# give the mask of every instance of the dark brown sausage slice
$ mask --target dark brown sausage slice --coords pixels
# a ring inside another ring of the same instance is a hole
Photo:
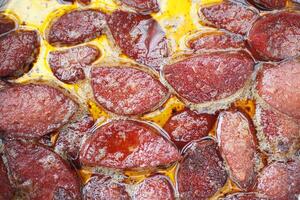
[[[293,60],[281,63],[273,67],[268,66],[264,66],[258,75],[257,82],[257,90],[260,97],[267,103],[274,108],[283,113],[296,119],[300,119],[300,90],[299,92],[300,84],[300,80],[299,76],[300,72],[300,60]]]
[[[0,14],[0,35],[8,32],[15,29],[16,28],[16,24],[15,21],[6,15]]]
[[[7,170],[1,157],[2,156],[0,153],[0,200],[12,200],[14,195],[13,192],[13,190],[10,182],[8,178]]]
[[[86,200],[129,200],[131,199],[129,195],[126,191],[124,186],[118,183],[111,181],[113,180],[109,177],[100,175],[93,175],[83,189],[83,199]]]
[[[122,50],[124,54],[133,59],[137,62],[154,68],[159,71],[160,66],[164,64],[164,60],[168,55],[168,46],[166,37],[164,32],[156,20],[155,20],[149,15],[142,15],[134,13],[121,11],[114,11],[109,17],[108,21],[108,25],[115,41]]]
[[[222,157],[223,157],[228,167],[230,174],[232,180],[238,184],[240,188],[245,189],[250,189],[254,182],[256,174],[255,171],[256,158],[255,156],[256,152],[256,148],[255,139],[250,126],[249,121],[241,112],[226,111],[221,113],[218,120],[217,130],[218,140]]]
[[[172,141],[177,145],[177,146],[182,147],[189,142],[193,140],[198,140],[203,137],[208,136],[209,132],[212,128],[214,124],[216,117],[213,115],[202,113],[198,113],[187,109],[184,110],[172,116],[163,127],[170,136]]]
[[[238,3],[234,3],[226,0],[221,3],[200,8],[199,13],[200,17],[202,17],[203,22],[214,27],[219,28],[225,29],[234,33],[245,35],[251,27],[253,22],[258,18],[257,12],[250,8]]]
[[[249,33],[248,42],[250,46],[254,56],[259,59],[268,61],[270,60],[275,61],[279,61],[291,57],[295,56],[300,55],[300,14],[295,12],[276,12],[278,13],[268,14],[264,16],[255,22]]]
[[[134,9],[138,12],[144,14],[149,14],[153,12],[158,12],[160,8],[159,9],[159,5],[157,1],[158,0],[121,0],[122,3],[128,6],[133,8]]]
[[[103,29],[105,24],[105,17],[103,13],[98,10],[89,9],[85,10],[74,10],[63,15],[56,19],[50,24],[48,28],[48,32],[46,36],[49,43],[56,46],[63,45],[73,45],[82,43],[94,39],[102,34]]]
[[[190,40],[188,43],[189,48],[190,48],[197,51],[198,50],[217,50],[232,49],[245,48],[245,42],[242,36],[235,34],[231,34],[224,32],[218,31],[220,32],[211,32],[203,33],[196,37]]]
[[[59,131],[59,135],[55,145],[55,151],[57,152],[64,157],[66,157],[72,160],[76,160],[78,158],[79,154],[80,145],[84,136],[91,132],[90,131],[90,130],[94,124],[93,118],[87,115],[84,115],[84,116],[80,118],[74,122],[68,124]]]
[[[81,148],[80,156],[80,160],[83,165],[90,166],[102,166],[112,168],[121,169],[144,168],[150,168],[162,165],[167,165],[173,163],[181,158],[180,154],[174,146],[161,136],[157,130],[147,124],[140,122],[128,120],[121,120],[117,121],[113,121],[98,128],[95,133],[86,140]]]
[[[0,37],[0,77],[4,77],[19,76],[28,71],[31,64],[35,61],[39,51],[39,37],[37,31],[21,30],[17,30],[19,31],[14,31]]]
[[[103,106],[108,110],[117,114],[124,115],[137,115],[142,114],[151,110],[159,105],[164,99],[165,101],[168,91],[158,80],[147,73],[141,70],[136,69],[128,67],[99,67],[93,69],[92,74],[92,86],[95,97],[99,104]]]
[[[60,80],[67,83],[72,83],[76,82],[85,78],[84,68],[96,61],[101,55],[100,50],[96,46],[92,45],[86,45],[84,46],[80,46],[71,48],[66,50],[62,50],[54,51],[50,52],[48,60],[50,66],[56,77]]]
[[[46,200],[59,199],[72,199],[81,200],[80,187],[80,182],[75,172],[71,169],[69,165],[62,160],[59,156],[50,150],[39,145],[17,141],[7,141],[4,146],[4,151],[8,161],[8,165],[18,190],[21,190],[28,199],[34,200],[38,200],[42,199]]]
[[[0,133],[7,137],[20,138],[37,138],[56,130],[66,123],[67,123],[70,118],[77,110],[77,104],[71,99],[55,88],[46,85],[38,84],[29,84],[25,85],[17,85],[6,88],[0,91]]]
[[[173,187],[170,182],[167,178],[163,176],[158,175],[146,179],[141,183],[139,185],[137,190],[134,195],[134,199],[137,200],[148,200],[152,199],[159,200],[175,200]]]
[[[207,53],[188,58],[184,60],[164,67],[164,77],[180,96],[191,102],[199,104],[200,103],[206,103],[226,98],[234,94],[243,88],[253,72],[254,67],[254,63],[251,57],[246,52],[215,52],[211,53]]]
[[[300,148],[300,127],[298,123],[293,119],[281,113],[271,109],[265,109],[259,106],[257,108],[256,117],[258,120],[262,129],[263,133],[267,140],[271,145],[273,153],[295,153],[296,150]]]
[[[287,0],[248,0],[249,2],[253,4],[257,7],[264,10],[270,10],[281,9],[285,7],[287,3]]]
[[[185,153],[184,158],[180,165],[177,175],[177,180],[179,193],[181,199],[196,200],[203,200],[207,199],[215,194],[219,189],[223,187],[227,179],[226,171],[221,158],[218,151],[217,144],[212,140],[204,140],[193,143]]]
[[[278,200],[297,200],[300,192],[300,161],[293,161],[295,162],[285,163],[275,162],[266,167],[261,173],[258,179],[257,191],[273,199]]]

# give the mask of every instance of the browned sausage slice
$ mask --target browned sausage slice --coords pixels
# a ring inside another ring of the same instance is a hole
[[[6,15],[0,14],[0,35],[8,32],[15,29],[16,28],[16,24],[15,21],[8,16]]]
[[[258,179],[257,190],[261,193],[267,196],[271,199],[280,200],[297,200],[300,192],[300,173],[299,175],[300,167],[300,161],[293,161],[295,162],[285,163],[275,162],[266,167],[261,173]]]
[[[39,51],[39,40],[37,31],[21,30],[17,30],[19,31],[14,31],[0,37],[0,77],[5,77],[20,76],[24,73],[28,71],[31,64],[35,61]]]
[[[264,10],[270,10],[281,9],[285,7],[287,2],[287,0],[248,0],[249,2],[253,4],[257,7]]]
[[[71,99],[55,88],[46,85],[38,84],[28,84],[26,85],[17,85],[6,88],[0,91],[0,133],[7,137],[20,138],[37,138],[56,130],[69,121],[70,117],[77,111],[77,104]]]
[[[139,185],[137,190],[134,195],[134,199],[137,200],[148,200],[152,199],[159,200],[175,200],[173,187],[170,182],[167,178],[163,176],[158,175],[146,179],[141,183]]]
[[[181,158],[180,154],[174,146],[161,136],[157,130],[147,124],[140,122],[128,120],[121,120],[117,121],[113,121],[98,128],[94,134],[93,134],[86,140],[81,148],[80,155],[80,160],[83,165],[90,166],[101,166],[119,169],[144,168],[150,168],[162,165],[167,165],[173,163]]]
[[[199,113],[192,111],[188,109],[185,109],[185,110],[176,114],[171,117],[163,127],[170,136],[177,146],[182,147],[189,142],[193,140],[198,140],[202,138],[203,137],[208,136],[209,131],[211,130],[214,124],[216,116],[204,113]]]
[[[116,182],[113,182],[111,178],[106,176],[103,176],[98,174],[93,176],[92,176],[86,185],[84,186],[83,191],[83,196],[84,200],[129,200],[131,199],[129,195],[125,189],[124,185],[122,185]]]
[[[160,105],[166,98],[168,91],[158,80],[149,74],[143,71],[134,68],[126,67],[99,67],[93,69],[92,74],[92,86],[95,97],[99,104],[103,106],[108,110],[117,114],[124,115],[139,115],[150,111],[154,108]]]
[[[53,45],[73,45],[82,43],[96,38],[101,35],[105,24],[105,18],[104,14],[100,11],[95,9],[88,9],[86,10],[74,10],[63,15],[56,19],[50,24],[48,28],[48,32],[46,36],[49,43]]]
[[[159,5],[157,1],[158,0],[121,0],[122,3],[128,6],[133,8],[134,9],[138,12],[144,14],[149,14],[153,12],[158,12],[160,8],[159,9]]]
[[[267,103],[274,108],[283,113],[296,119],[300,119],[300,81],[299,77],[300,71],[300,60],[293,60],[281,63],[273,67],[268,66],[264,66],[260,72],[257,79],[257,88],[259,96]]]
[[[177,175],[178,188],[181,199],[196,200],[203,200],[207,199],[215,194],[219,189],[223,187],[227,179],[227,175],[222,159],[219,154],[217,144],[212,140],[203,140],[194,143],[189,147],[185,153],[184,158],[180,165]]]
[[[252,9],[241,4],[228,1],[225,0],[221,3],[203,7],[199,11],[199,15],[205,19],[202,19],[205,23],[214,27],[219,28],[225,29],[234,33],[245,35],[251,27],[253,22],[258,18],[257,12]]]
[[[254,67],[254,63],[251,57],[246,53],[241,51],[239,52],[217,52],[207,53],[191,57],[173,64],[164,67],[164,77],[180,96],[191,102],[199,104],[202,103],[208,103],[217,100],[221,100],[235,94],[245,86],[253,71]]]
[[[71,169],[69,165],[62,160],[59,156],[50,150],[39,145],[17,141],[7,141],[4,146],[4,151],[8,161],[8,165],[13,177],[18,190],[20,190],[27,198],[24,199],[38,200],[42,199],[46,200],[59,199],[81,199],[80,188],[80,182],[75,172]]]
[[[240,188],[245,189],[249,189],[253,184],[255,180],[256,172],[255,174],[256,152],[256,148],[255,139],[250,126],[249,121],[241,112],[226,111],[221,113],[218,120],[217,130],[218,140],[220,148],[221,154],[225,161],[229,170],[231,178],[234,181],[238,184]]]
[[[264,195],[253,193],[238,193],[234,194],[227,196],[223,199],[221,200],[271,200],[269,199],[268,198],[263,196]]]
[[[86,45],[84,46],[80,46],[71,48],[66,50],[62,50],[54,51],[50,52],[48,60],[50,66],[55,76],[60,80],[67,83],[73,83],[79,80],[83,80],[85,77],[84,69],[89,65],[90,65],[94,62],[99,58],[101,54],[99,49],[95,46],[91,45]]]
[[[259,59],[268,61],[270,60],[275,61],[279,61],[291,57],[295,56],[300,55],[300,14],[295,12],[288,12],[284,11],[266,15],[261,18],[255,22],[249,33],[248,42],[250,46],[254,56]]]
[[[153,69],[159,70],[161,65],[163,65],[165,59],[168,55],[168,46],[166,37],[165,33],[156,20],[155,20],[149,15],[142,15],[134,13],[121,11],[114,11],[110,16],[107,22],[114,39],[125,55],[133,59],[137,62],[155,68]]]
[[[203,33],[196,37],[190,40],[188,43],[189,48],[190,48],[197,51],[198,50],[217,50],[232,49],[245,48],[245,42],[242,36],[235,34],[231,34],[224,32],[218,31],[220,32],[211,32]]]

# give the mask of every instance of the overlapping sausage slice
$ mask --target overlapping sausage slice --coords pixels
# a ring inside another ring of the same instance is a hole
[[[55,145],[55,151],[57,152],[64,157],[66,157],[72,160],[76,160],[78,158],[79,154],[80,145],[84,136],[90,133],[90,130],[94,124],[93,118],[88,115],[84,115],[77,120],[73,122],[68,124],[59,131],[59,135]]]
[[[46,36],[49,43],[56,46],[63,45],[73,45],[82,43],[88,41],[92,40],[101,35],[103,29],[105,24],[105,16],[101,11],[92,9],[88,9],[86,10],[74,10],[63,15],[56,19],[50,24],[48,28],[48,32]]]
[[[48,60],[50,66],[56,77],[60,80],[67,83],[73,83],[79,80],[83,80],[85,77],[84,69],[89,65],[96,61],[100,56],[100,50],[96,46],[90,45],[86,45],[84,46],[80,46],[71,48],[66,50],[62,50],[54,51],[50,52]]]
[[[50,150],[42,146],[35,144],[27,143],[19,141],[5,141],[4,150],[8,163],[9,168],[17,188],[22,195],[31,200],[50,199],[81,199],[80,188],[80,183],[75,173],[68,164],[63,161],[60,157]]]
[[[196,37],[192,39],[188,42],[188,46],[192,49],[197,51],[198,50],[215,50],[234,49],[245,48],[245,43],[243,37],[239,35],[235,34],[231,34],[224,32],[218,31],[220,32],[211,32],[203,33]]]
[[[255,159],[256,148],[255,139],[250,126],[249,121],[241,112],[226,111],[221,113],[218,120],[217,130],[218,140],[220,148],[221,154],[225,161],[229,170],[231,178],[234,181],[238,184],[240,188],[245,189],[249,189],[253,184],[255,180],[255,166],[256,162]]]
[[[199,14],[202,19],[205,23],[214,27],[219,28],[225,29],[231,32],[244,35],[246,34],[251,27],[253,22],[259,17],[256,11],[250,8],[238,3],[225,0],[221,3],[207,6],[203,7],[199,10]]]
[[[167,178],[163,176],[158,175],[146,179],[138,186],[137,190],[134,195],[134,199],[137,200],[148,200],[152,199],[159,200],[175,200],[173,188],[170,182]]]
[[[198,200],[203,200],[207,199],[215,194],[225,183],[227,179],[226,169],[224,168],[222,159],[219,154],[217,144],[212,140],[201,140],[203,141],[196,142],[186,150],[183,161],[181,163],[177,175],[178,188],[181,199]]]
[[[16,85],[4,88],[5,89],[0,90],[0,133],[7,137],[20,138],[37,138],[56,130],[66,123],[67,123],[70,118],[77,110],[77,104],[71,99],[55,88],[41,84],[29,84],[25,85]]]
[[[0,77],[6,77],[19,76],[28,71],[31,64],[35,61],[39,51],[39,40],[37,31],[21,30],[17,31],[13,31],[7,34],[0,37]]]
[[[293,118],[300,119],[300,90],[299,92],[300,84],[299,74],[300,72],[300,61],[297,59],[281,63],[275,66],[265,65],[258,75],[257,86],[257,90],[260,97],[267,103],[279,111]]]
[[[300,39],[300,14],[295,12],[290,12],[284,11],[271,14],[267,14],[255,22],[249,33],[248,42],[255,57],[259,59],[268,61],[270,60],[275,61],[279,61],[291,57],[295,56],[300,55],[300,45],[299,47]]]
[[[158,0],[120,0],[122,3],[128,6],[133,8],[134,9],[138,12],[144,14],[149,14],[153,12],[158,12],[159,10],[159,5],[157,1]]]
[[[8,178],[7,170],[1,157],[2,156],[0,153],[0,199],[3,200],[11,200],[13,197],[13,190],[10,182]]]
[[[266,167],[261,173],[258,178],[257,191],[269,197],[270,199],[283,200],[289,199],[290,200],[297,200],[300,192],[300,173],[299,175],[300,167],[300,161],[291,161],[293,162],[285,163],[275,162]]]
[[[8,16],[3,14],[0,14],[0,35],[1,35],[15,29],[16,28],[16,24],[15,21]]]
[[[101,166],[120,169],[145,168],[150,168],[162,165],[167,165],[176,161],[181,158],[180,154],[176,148],[164,138],[160,134],[156,129],[144,123],[130,120],[120,120],[116,121],[113,121],[98,128],[93,135],[92,135],[86,140],[81,148],[80,155],[80,160],[83,165],[90,166]]]
[[[262,129],[263,133],[267,140],[271,145],[271,151],[274,153],[283,153],[285,154],[289,152],[293,154],[296,150],[300,148],[300,128],[298,123],[294,119],[287,116],[286,115],[271,109],[265,109],[259,106],[258,105],[257,110],[256,117],[258,120]]]
[[[190,57],[178,62],[164,67],[164,77],[180,96],[193,103],[201,104],[202,103],[207,103],[218,100],[222,100],[235,94],[245,86],[253,71],[254,63],[250,56],[246,53],[242,51],[237,52],[217,52],[207,53]]]
[[[166,131],[170,136],[177,146],[182,147],[189,142],[193,140],[198,140],[203,137],[208,136],[209,131],[211,130],[214,124],[216,116],[212,115],[203,113],[198,113],[187,109],[174,115],[170,118],[164,126],[164,128]]]
[[[248,0],[249,2],[254,4],[257,7],[261,9],[273,10],[277,9],[281,9],[285,7],[287,2],[287,0]]]
[[[167,40],[164,32],[158,23],[149,15],[142,15],[134,13],[121,11],[114,11],[109,17],[108,22],[107,22],[114,39],[116,43],[127,56],[133,59],[137,62],[154,68],[159,71],[160,66],[164,64],[164,60],[168,55],[168,49]]]
[[[108,110],[117,114],[124,115],[138,115],[147,112],[160,105],[167,95],[168,91],[158,80],[149,74],[141,70],[129,67],[99,67],[93,69],[92,74],[92,86],[95,97],[99,104],[103,106]]]
[[[97,174],[97,175],[92,176],[86,185],[84,186],[83,191],[83,199],[86,200],[129,200],[131,199],[124,186],[116,182],[113,182],[111,178],[109,177]]]

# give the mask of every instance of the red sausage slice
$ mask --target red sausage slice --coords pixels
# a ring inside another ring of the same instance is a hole
[[[103,29],[105,24],[105,17],[103,13],[98,10],[89,9],[85,10],[74,10],[63,15],[51,23],[48,29],[47,39],[50,44],[55,45],[73,45],[82,43],[88,41],[92,40],[101,35]]]
[[[197,140],[203,137],[208,136],[209,131],[211,130],[213,126],[215,121],[215,117],[214,115],[206,114],[205,113],[199,114],[188,109],[185,110],[172,116],[167,122],[164,126],[164,128],[171,138],[175,143],[176,144],[181,147],[193,140]]]
[[[112,181],[110,177],[98,175],[93,175],[83,189],[83,196],[84,200],[129,200],[131,199],[127,192],[126,191],[124,186],[118,183]]]
[[[294,162],[286,163],[275,162],[271,164],[262,171],[258,179],[257,190],[261,193],[275,200],[297,200],[300,192],[300,173],[299,175],[300,168],[300,164],[299,160]]]
[[[13,199],[13,191],[12,187],[8,178],[6,166],[5,166],[1,157],[0,158],[0,200],[9,200]]]
[[[188,42],[188,46],[192,49],[197,51],[198,50],[219,50],[230,49],[245,48],[245,43],[243,37],[239,35],[235,34],[229,34],[225,32],[207,32],[209,33],[204,33],[199,35],[198,37],[194,38]]]
[[[248,0],[249,2],[254,4],[257,7],[261,9],[273,10],[277,9],[281,9],[285,7],[287,2],[287,0]]]
[[[181,158],[180,154],[175,147],[161,136],[159,132],[147,124],[141,122],[126,120],[120,120],[111,122],[102,126],[92,135],[85,141],[81,149],[80,155],[80,159],[83,165],[92,166],[101,166],[120,169],[141,168],[148,168],[163,165],[167,165],[176,161]]]
[[[133,8],[134,9],[138,12],[144,14],[149,14],[153,12],[158,12],[160,8],[159,9],[159,5],[157,1],[158,0],[121,0],[122,3],[128,6]]]
[[[249,33],[248,42],[255,57],[259,59],[269,61],[269,60],[276,61],[280,61],[280,60],[298,55],[300,55],[300,14],[295,12],[277,12],[279,13],[269,14],[264,16],[255,22]]]
[[[94,123],[93,118],[87,115],[84,115],[84,116],[72,123],[68,124],[62,129],[59,131],[59,135],[55,145],[55,151],[57,152],[64,157],[67,157],[73,159],[71,160],[75,160],[78,158],[79,154],[80,145],[83,137],[89,133],[92,126],[93,126]]]
[[[28,84],[26,85],[17,85],[6,88],[0,91],[0,133],[7,137],[20,138],[37,138],[56,130],[69,121],[70,117],[77,111],[77,104],[71,99],[55,88],[46,85],[38,84]]]
[[[101,53],[97,47],[92,45],[86,45],[84,46],[74,47],[66,50],[54,51],[50,52],[48,61],[51,68],[57,78],[62,81],[68,83],[72,83],[76,82],[85,78],[84,68],[96,61],[100,57]]]
[[[199,11],[199,15],[204,18],[203,20],[209,25],[213,26],[213,27],[225,29],[234,33],[245,35],[251,27],[253,22],[258,18],[258,16],[257,12],[250,8],[238,3],[234,3],[226,0],[221,3],[205,7],[202,7]]]
[[[21,30],[17,30],[19,31],[14,31],[0,37],[0,77],[15,76],[20,76],[24,73],[28,71],[31,64],[35,61],[39,51],[39,40],[37,31]]]
[[[74,171],[56,154],[50,150],[39,145],[32,144],[19,141],[9,141],[4,144],[4,149],[8,162],[9,169],[13,176],[17,188],[22,191],[27,198],[24,199],[38,200],[42,199],[46,200],[59,199],[81,199],[80,188],[80,183]]]
[[[240,112],[235,112],[227,111],[221,113],[218,120],[217,130],[218,140],[222,157],[223,157],[227,165],[230,172],[231,179],[238,184],[240,188],[245,189],[249,189],[253,185],[255,178],[255,156],[256,150],[255,139],[251,131],[252,131],[247,118]]]
[[[286,153],[290,152],[293,153],[300,148],[300,126],[296,121],[289,117],[281,113],[274,111],[270,109],[265,109],[260,107],[257,107],[256,117],[259,119],[260,125],[265,136],[268,141],[274,149],[273,153]]]
[[[174,195],[174,191],[172,186],[170,182],[166,177],[162,176],[153,176],[155,177],[148,178],[143,181],[139,186],[136,192],[135,191],[134,199],[137,200],[148,200],[152,199],[159,200],[173,200],[175,199]]]
[[[168,57],[168,46],[166,37],[164,32],[158,23],[149,15],[141,15],[139,14],[121,11],[115,11],[109,18],[107,23],[116,42],[118,46],[122,49],[123,53],[133,59],[137,62],[154,68],[158,71],[160,67],[164,62],[164,58]]]
[[[226,98],[236,93],[243,88],[253,72],[254,62],[248,54],[244,52],[214,52],[212,53],[207,53],[188,58],[182,61],[164,67],[164,72],[165,78],[180,96],[193,103],[205,103]]]
[[[218,151],[217,144],[212,140],[203,140],[193,144],[185,153],[184,159],[181,163],[177,175],[178,188],[180,195],[180,199],[199,200],[203,200],[207,199],[215,194],[219,189],[223,187],[227,179],[227,175],[221,158]]]
[[[92,74],[92,86],[95,97],[99,104],[103,106],[108,110],[117,114],[124,115],[137,115],[145,113],[160,105],[166,98],[168,91],[158,80],[145,72],[140,70],[128,67],[99,67],[93,69]]]
[[[227,196],[223,199],[221,200],[271,200],[265,197],[262,196],[264,195],[253,193],[238,193],[234,194]]]
[[[261,70],[258,76],[257,83],[257,90],[260,97],[267,103],[271,106],[275,108],[279,111],[287,115],[300,120],[300,80],[299,76],[300,70],[300,60],[292,60],[290,61],[284,62],[274,67],[266,66]]]
[[[9,17],[5,15],[1,14],[0,15],[0,35],[8,32],[15,29],[16,28],[16,24],[14,20],[13,20]]]

